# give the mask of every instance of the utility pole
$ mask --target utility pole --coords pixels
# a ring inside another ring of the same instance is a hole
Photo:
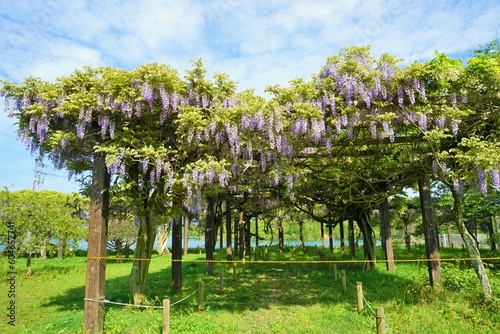
[[[38,191],[40,186],[42,185],[44,180],[43,179],[44,174],[43,171],[44,164],[43,163],[43,155],[39,153],[37,153],[35,160],[35,164],[36,164],[34,172],[35,172],[35,177],[33,183],[33,191]]]

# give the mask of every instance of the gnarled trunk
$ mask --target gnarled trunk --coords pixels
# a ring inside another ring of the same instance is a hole
[[[170,227],[169,224],[161,224],[158,230],[158,234],[157,251],[158,255],[166,255],[170,254],[170,252],[167,247],[167,242],[169,238],[170,231]]]
[[[395,269],[393,248],[390,223],[389,206],[387,197],[383,202],[380,210],[380,214],[382,237],[382,243],[385,254],[386,255],[387,265],[386,264],[387,271],[394,271]]]
[[[359,215],[357,222],[363,236],[363,240],[364,258],[365,259],[364,268],[366,270],[371,270],[375,269],[375,248],[373,234],[373,230],[368,220],[368,214],[366,211],[362,210]]]
[[[141,217],[136,217],[136,221],[138,221],[139,226],[137,242],[134,254],[134,258],[129,283],[130,293],[133,299],[134,304],[143,304],[146,299],[145,293],[147,285],[147,280],[150,262],[151,256],[152,258],[153,247],[156,235],[156,228],[152,213],[148,213]]]
[[[473,259],[471,263],[479,279],[483,292],[483,296],[485,300],[492,300],[492,291],[490,283],[482,261],[481,259],[479,250],[475,241],[466,228],[463,218],[463,199],[461,195],[454,190],[452,190],[454,201],[454,211],[456,219],[457,228],[458,228],[464,242],[470,258]]]

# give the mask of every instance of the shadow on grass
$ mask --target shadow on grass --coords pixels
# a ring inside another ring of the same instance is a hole
[[[345,303],[355,305],[356,291],[355,282],[363,282],[364,294],[369,301],[375,303],[393,300],[408,304],[417,303],[416,299],[408,296],[409,287],[426,286],[426,267],[415,267],[415,274],[397,275],[386,271],[384,266],[378,265],[377,270],[363,272],[362,263],[344,263],[337,265],[338,278],[335,283],[331,266],[319,263],[257,263],[247,260],[245,273],[242,272],[242,265],[238,263],[236,282],[233,278],[232,265],[228,263],[215,263],[214,276],[205,276],[205,264],[201,262],[187,262],[191,260],[204,260],[204,255],[190,254],[183,264],[183,293],[172,294],[170,287],[171,278],[170,259],[155,256],[151,262],[147,295],[152,304],[159,306],[163,298],[171,298],[171,305],[196,291],[200,280],[204,281],[205,308],[235,312],[250,310],[266,309],[283,306]],[[106,299],[114,302],[129,303],[131,299],[129,293],[129,277],[131,262],[120,263],[108,263],[106,286]],[[84,285],[69,289],[65,293],[50,298],[43,306],[54,306],[62,310],[70,307],[83,309],[85,288]],[[317,260],[318,256],[297,251],[297,256],[292,255],[291,247],[284,254],[279,256],[275,250],[271,250],[265,260],[298,261],[296,260]],[[172,307],[181,312],[192,312],[196,307],[196,292],[184,301]],[[340,274],[342,268],[347,274],[347,291],[343,293]],[[326,260],[348,260],[348,255],[329,254]],[[224,292],[219,292],[219,272],[224,269]],[[124,306],[106,304],[106,308],[120,308]],[[398,268],[397,270],[413,271],[407,264],[406,269]],[[64,274],[66,269],[62,268],[60,274]],[[223,259],[223,255],[219,254],[218,259]],[[49,270],[58,271],[50,266]]]

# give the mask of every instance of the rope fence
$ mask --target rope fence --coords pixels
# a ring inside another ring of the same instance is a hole
[[[198,311],[203,310],[204,287],[205,285],[203,281],[200,281],[199,287],[181,299],[171,304],[169,299],[163,300],[163,306],[151,305],[141,305],[111,301],[103,297],[97,298],[84,298],[84,301],[138,308],[151,309],[159,309],[163,310],[163,333],[166,334],[170,333],[170,308],[182,302],[198,293]],[[342,291],[346,293],[346,283],[355,288],[357,292],[358,312],[360,314],[366,305],[376,319],[377,327],[377,334],[385,334],[387,329],[388,334],[393,332],[386,322],[383,308],[379,307],[375,310],[363,294],[362,289],[362,283],[358,282],[354,284],[346,278],[345,270],[341,270]],[[208,286],[220,279],[219,291],[222,292],[223,279],[226,274],[226,271],[221,271],[219,277],[212,280],[205,284]],[[334,266],[330,266],[329,271],[333,270],[335,278],[335,282],[337,282],[337,267],[335,262]],[[245,261],[237,261],[233,261],[233,267],[238,262],[240,262],[244,267]],[[315,263],[327,263],[330,261],[312,261]],[[324,292],[319,298],[328,292]]]
[[[395,263],[428,262],[445,262],[468,261],[475,261],[479,260],[484,261],[500,261],[500,257],[486,257],[482,258],[449,258],[427,259],[422,258],[418,259],[401,259],[387,260],[383,259],[369,260],[253,260],[247,261],[247,263],[260,264],[326,264],[330,263],[334,264],[347,263],[386,263],[391,262]],[[182,259],[184,260],[172,259],[165,256],[161,256],[148,259],[149,258],[128,258],[106,257],[88,257],[87,260],[126,261],[149,261],[161,259],[162,260],[171,260],[172,262],[195,263],[245,263],[245,260],[205,260],[207,259],[199,260],[193,260]]]
[[[163,334],[167,334],[170,333],[170,308],[175,305],[180,303],[191,297],[198,292],[200,292],[198,300],[198,310],[201,311],[203,303],[203,291],[204,285],[203,281],[200,281],[199,288],[193,291],[189,294],[181,299],[171,304],[169,299],[163,299],[163,306],[152,305],[132,304],[128,303],[116,302],[108,300],[103,297],[97,298],[84,298],[84,301],[91,302],[116,305],[128,307],[142,308],[147,309],[159,309],[163,310]],[[219,279],[216,278],[206,284],[210,285]],[[221,280],[224,272],[221,272]]]
[[[324,254],[320,254],[320,260],[252,260],[248,261],[244,258],[240,260],[234,260],[230,261],[226,260],[187,259],[175,260],[167,256],[163,256],[151,258],[130,258],[108,257],[88,257],[87,260],[112,261],[140,261],[163,260],[170,260],[173,262],[196,263],[211,263],[232,264],[233,270],[233,280],[236,281],[236,268],[237,264],[241,264],[242,272],[245,273],[245,264],[322,264],[328,267],[334,273],[334,281],[337,282],[337,265],[349,263],[386,263],[390,262],[399,263],[446,262],[469,261],[499,261],[500,257],[469,258],[471,257],[427,259],[426,258],[408,259],[380,260],[359,260],[355,259],[347,260],[326,260]],[[170,333],[170,307],[174,306],[184,301],[198,293],[198,312],[203,311],[204,282],[200,281],[199,287],[181,299],[171,304],[169,299],[163,299],[163,306],[149,305],[140,305],[109,301],[103,297],[97,298],[84,298],[84,301],[138,308],[163,309],[163,333],[166,334]],[[351,286],[355,288],[357,293],[358,313],[362,313],[365,304],[376,319],[377,334],[393,333],[392,329],[386,324],[383,306],[374,308],[365,297],[362,291],[362,283],[358,281],[356,285],[346,279],[345,270],[341,270],[342,291],[346,293],[346,282]],[[220,272],[220,277],[215,278],[206,284],[208,286],[219,280],[219,290],[221,294],[223,290],[223,281],[226,274],[224,270]]]
[[[371,305],[365,297],[362,291],[362,283],[358,281],[356,285],[346,279],[344,280],[357,290],[358,306],[358,313],[361,313],[362,310],[364,305],[368,306],[373,316],[377,319],[380,315],[380,312],[379,314],[373,309]],[[383,323],[384,327],[389,333],[393,333],[393,332],[384,319]],[[377,333],[380,334],[379,330],[377,325]],[[360,301],[361,303],[361,311],[360,308]],[[361,298],[361,301],[358,299]]]

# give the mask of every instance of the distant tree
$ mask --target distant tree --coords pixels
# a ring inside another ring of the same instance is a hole
[[[84,238],[86,231],[85,220],[78,215],[75,215],[72,207],[68,204],[75,195],[70,195],[57,192],[44,190],[37,192],[29,190],[24,190],[13,192],[3,189],[0,193],[0,208],[2,225],[8,222],[13,222],[17,233],[18,250],[27,254],[27,270],[26,275],[30,276],[32,272],[31,265],[32,254],[36,252],[40,254],[41,259],[46,259],[46,249],[52,245],[52,240],[57,239],[65,242],[71,240],[78,241]]]

